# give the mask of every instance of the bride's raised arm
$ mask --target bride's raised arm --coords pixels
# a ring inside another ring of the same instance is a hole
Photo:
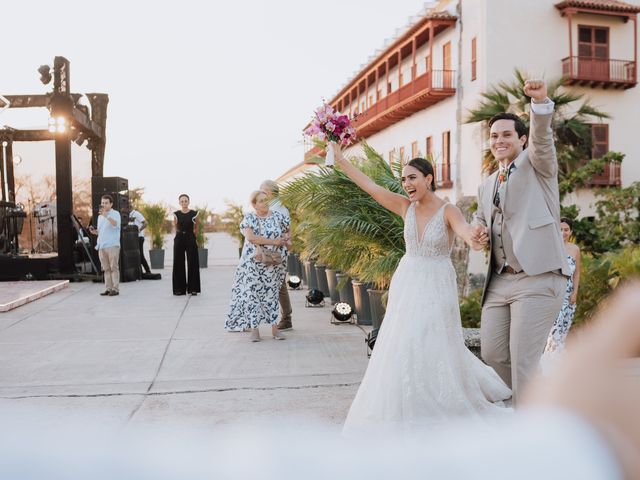
[[[336,164],[355,184],[368,194],[383,207],[404,218],[410,203],[409,199],[404,196],[390,191],[377,184],[370,178],[344,158],[340,147],[336,146],[334,151]]]

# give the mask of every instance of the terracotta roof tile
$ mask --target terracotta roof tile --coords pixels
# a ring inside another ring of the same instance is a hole
[[[618,0],[565,0],[555,5],[558,9],[562,10],[566,8],[580,8],[604,10],[613,12],[634,13],[640,13],[640,6]]]

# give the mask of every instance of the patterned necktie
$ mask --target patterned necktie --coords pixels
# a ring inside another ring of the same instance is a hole
[[[514,168],[514,165],[512,161],[507,168],[501,166],[500,169],[497,180],[498,182],[495,196],[494,197],[494,205],[499,208],[501,200],[505,198],[506,186],[508,179]]]

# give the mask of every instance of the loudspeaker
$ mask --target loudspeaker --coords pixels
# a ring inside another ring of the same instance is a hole
[[[117,193],[128,192],[128,180],[124,178],[118,177],[92,177],[92,192],[101,194],[114,192]]]
[[[120,266],[120,272],[121,282],[135,281],[142,278],[142,273],[138,239],[138,228],[135,226],[127,226],[122,226],[121,233]]]

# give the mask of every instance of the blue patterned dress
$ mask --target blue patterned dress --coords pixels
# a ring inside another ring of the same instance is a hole
[[[574,289],[573,279],[576,268],[576,260],[568,254],[567,258],[571,274],[568,280],[565,295],[563,300],[562,307],[549,335],[544,352],[544,356],[550,354],[564,350],[564,346],[567,335],[572,323],[576,308],[576,304],[570,304],[569,301]]]
[[[278,323],[280,314],[279,303],[279,291],[286,274],[285,261],[287,252],[286,247],[264,246],[263,248],[274,250],[282,254],[283,260],[282,265],[268,266],[255,261],[256,246],[248,241],[245,241],[240,261],[236,271],[235,279],[232,289],[230,308],[225,325],[226,331],[241,331],[247,328],[254,328],[263,322],[273,326]],[[247,228],[251,228],[254,234],[271,239],[281,238],[289,229],[289,219],[280,213],[272,210],[268,216],[263,218],[254,213],[246,214],[240,226],[241,231]]]

